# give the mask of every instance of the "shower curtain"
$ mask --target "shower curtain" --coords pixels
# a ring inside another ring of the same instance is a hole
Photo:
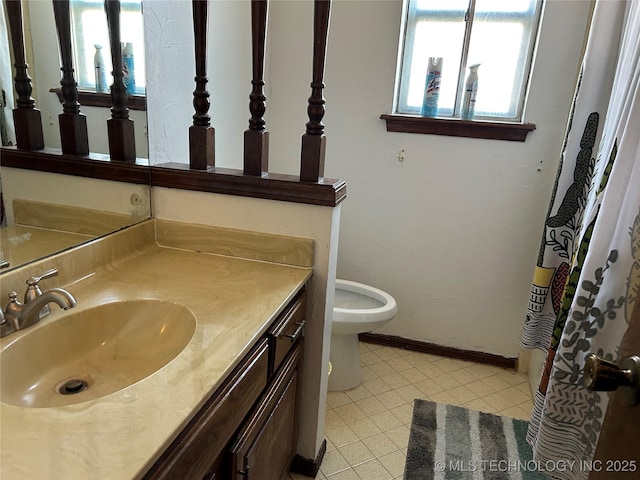
[[[522,336],[522,347],[547,351],[546,362],[536,394],[528,435],[535,459],[552,467],[545,472],[551,478],[571,480],[587,479],[589,472],[578,467],[592,461],[609,398],[606,393],[589,391],[583,385],[582,371],[585,355],[592,353],[619,362],[619,346],[640,291],[640,1],[597,0],[561,154],[561,161],[546,220]],[[569,461],[577,462],[574,468],[559,468]]]

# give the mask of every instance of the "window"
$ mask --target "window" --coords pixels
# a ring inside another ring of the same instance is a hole
[[[430,57],[441,57],[443,61],[439,95],[436,116],[447,118],[460,118],[466,78],[469,71],[468,66],[480,64],[478,71],[479,78],[474,119],[508,122],[521,122],[541,8],[540,0],[404,0],[403,39],[401,43],[393,113],[421,115],[428,61]]]
[[[114,80],[111,74],[112,64],[106,15],[103,0],[71,0],[71,24],[74,49],[74,65],[79,89],[95,92],[96,84],[94,65],[95,45],[102,45],[102,51],[107,73],[107,82],[110,86]],[[144,61],[143,23],[142,19],[141,0],[121,0],[121,13],[120,18],[121,42],[125,43],[130,42],[133,47],[133,53],[135,73],[135,93],[144,95],[146,83]]]

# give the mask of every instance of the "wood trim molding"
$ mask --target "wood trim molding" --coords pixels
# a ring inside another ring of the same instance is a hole
[[[308,459],[296,454],[290,468],[291,472],[314,478],[319,470],[324,456],[326,452],[326,439],[323,440],[318,453],[315,459]]]
[[[346,198],[346,183],[342,180],[337,179],[321,178],[317,183],[307,182],[301,182],[297,176],[270,173],[259,177],[246,175],[240,170],[215,167],[205,171],[190,170],[188,165],[177,163],[168,163],[151,167],[151,185],[155,186],[250,197],[326,206],[336,206]]]
[[[386,121],[386,128],[388,132],[396,132],[440,135],[462,137],[514,141],[524,142],[529,132],[536,129],[536,125],[531,123],[513,123],[455,119],[435,118],[408,115],[390,114],[383,114],[379,117]]]
[[[78,101],[83,106],[90,106],[110,108],[112,107],[111,97],[109,93],[101,93],[79,90],[78,93]],[[128,95],[127,106],[130,110],[146,111],[146,95]],[[51,88],[48,92],[56,93],[61,103],[63,102],[63,97],[61,92],[61,88]]]
[[[147,159],[139,158],[134,162],[125,162],[111,161],[109,155],[93,153],[83,156],[63,154],[59,149],[45,148],[41,150],[26,150],[11,146],[1,147],[0,154],[2,166],[55,173],[163,187],[266,199],[325,206],[336,206],[346,198],[346,183],[339,179],[322,178],[317,183],[301,182],[297,176],[277,174],[266,174],[260,177],[244,175],[242,170],[215,168],[204,171],[190,170],[189,165],[174,163],[149,167]]]
[[[65,154],[59,149],[45,148],[41,150],[24,150],[13,147],[2,147],[0,151],[2,166],[85,177],[139,184],[149,184],[149,177],[148,160],[140,157],[134,162],[112,162],[108,154],[90,153],[84,156]]]
[[[369,343],[388,346],[425,353],[491,365],[515,370],[517,367],[517,358],[509,358],[487,353],[460,349],[452,347],[444,346],[395,336],[371,333],[361,333],[358,340]]]

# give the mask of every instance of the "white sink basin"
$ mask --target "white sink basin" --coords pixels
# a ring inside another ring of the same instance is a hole
[[[27,407],[52,407],[70,405],[96,399],[130,386],[159,370],[171,361],[187,346],[195,331],[196,321],[190,310],[180,304],[156,300],[133,300],[106,304],[83,310],[73,310],[58,319],[17,338],[0,352],[0,401],[13,405]]]

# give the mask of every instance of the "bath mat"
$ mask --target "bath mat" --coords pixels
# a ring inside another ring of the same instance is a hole
[[[417,399],[415,400],[404,474],[404,480],[543,480],[548,478],[540,472],[544,469],[568,467],[559,465],[545,466],[533,461],[531,448],[525,441],[528,425],[526,421],[470,410],[466,408]]]

